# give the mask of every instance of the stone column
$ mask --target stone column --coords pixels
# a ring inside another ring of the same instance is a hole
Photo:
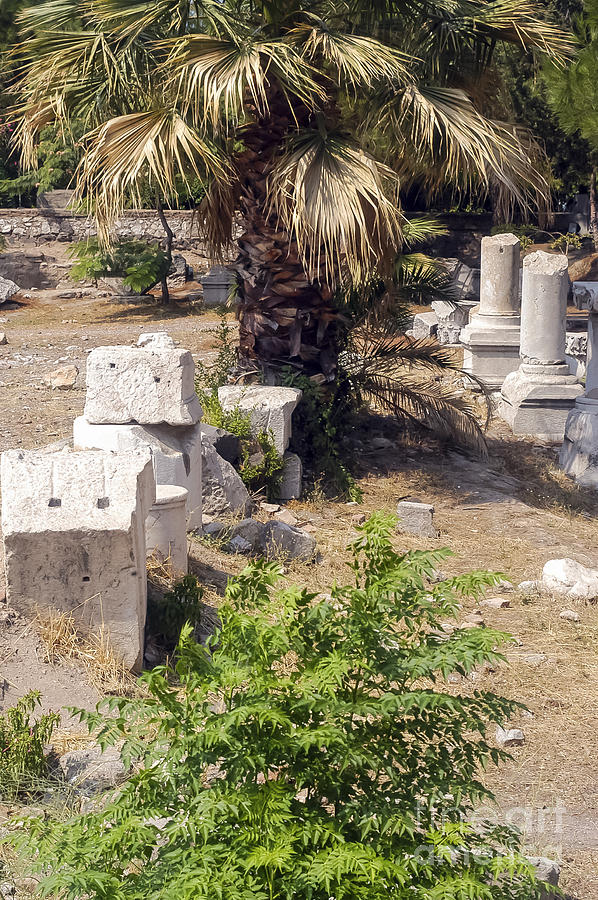
[[[598,488],[598,283],[590,282],[577,282],[572,285],[574,303],[580,309],[588,309],[587,361],[586,366],[586,382],[584,394],[576,399],[575,406],[570,412],[567,418],[564,438],[559,457],[559,464],[566,473],[574,477],[577,482],[583,485]]]
[[[489,389],[499,389],[507,375],[518,368],[520,331],[519,296],[520,244],[516,235],[506,233],[483,238],[481,244],[480,304],[478,310],[471,314],[469,324],[461,331],[460,340],[464,347],[464,369],[482,380]]]
[[[583,389],[565,362],[565,340],[567,299],[569,286],[568,263],[566,256],[537,251],[526,257],[523,266],[520,363],[518,370],[508,375],[503,384],[499,412],[516,434],[525,434],[547,440],[560,441],[563,437],[567,415]]]

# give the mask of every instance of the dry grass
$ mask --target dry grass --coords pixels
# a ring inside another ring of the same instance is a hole
[[[103,625],[96,631],[83,632],[70,614],[50,610],[38,611],[35,622],[37,631],[46,649],[47,662],[54,664],[65,661],[75,661],[83,667],[89,683],[103,694],[123,696],[131,696],[139,693],[140,689],[137,680],[112,648],[108,629]]]

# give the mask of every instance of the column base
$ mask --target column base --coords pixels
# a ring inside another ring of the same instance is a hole
[[[583,388],[565,365],[536,365],[522,364],[518,370],[508,375],[503,384],[498,410],[499,414],[510,426],[514,434],[532,436],[544,440],[558,442],[563,440],[567,416],[578,398],[583,392]]]
[[[518,369],[520,362],[520,336],[519,317],[508,317],[475,315],[469,324],[461,330],[460,341],[464,349],[463,367],[465,371],[481,379],[490,390],[499,390],[507,376]]]
[[[575,478],[576,482],[581,485],[598,489],[598,400],[582,396],[576,400],[575,407],[569,412],[566,423],[564,439],[559,456],[559,465],[567,474]]]

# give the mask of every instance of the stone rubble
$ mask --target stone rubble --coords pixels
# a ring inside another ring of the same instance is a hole
[[[272,519],[265,527],[264,538],[264,550],[266,557],[271,559],[280,557],[308,561],[314,557],[316,550],[316,541],[314,537],[304,531]]]
[[[203,509],[208,515],[239,514],[245,516],[250,509],[251,503],[247,489],[238,473],[231,464],[219,456],[211,442],[202,435],[201,442],[202,466],[201,470],[202,486],[202,499]]]
[[[544,565],[541,581],[539,585],[541,592],[553,595],[563,599],[575,600],[588,602],[598,599],[598,569],[589,568],[569,558],[550,560]]]
[[[126,771],[118,751],[112,748],[102,751],[98,746],[87,749],[69,751],[61,756],[58,761],[64,778],[78,793],[89,796],[114,787],[123,780]]]
[[[434,512],[434,506],[420,502],[408,501],[400,501],[397,505],[397,515],[399,519],[397,530],[424,537],[437,537],[437,532],[433,524]]]
[[[514,728],[506,729],[500,726],[497,726],[496,731],[496,740],[499,745],[506,748],[512,747],[521,746],[525,743],[525,736],[523,731],[518,728]]]
[[[63,365],[50,372],[45,377],[45,382],[51,389],[67,390],[72,389],[76,384],[79,373],[79,369],[74,365]]]
[[[569,609],[565,609],[560,612],[560,618],[567,621],[574,623],[580,623],[580,615],[576,611]]]

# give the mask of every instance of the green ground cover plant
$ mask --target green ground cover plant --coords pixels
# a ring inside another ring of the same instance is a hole
[[[40,692],[31,691],[19,699],[15,706],[10,708],[0,715],[0,797],[5,800],[35,792],[48,770],[45,748],[49,744],[52,733],[60,718],[57,714],[35,715],[40,703]]]
[[[446,634],[440,624],[457,613],[460,597],[478,595],[499,577],[478,571],[430,585],[428,581],[448,550],[397,552],[392,543],[396,518],[378,513],[362,526],[352,546],[351,582],[319,595],[294,586],[278,587],[283,570],[274,562],[256,561],[230,582],[220,614],[221,628],[204,647],[193,642],[189,625],[182,629],[175,668],[159,668],[143,676],[148,694],[141,699],[109,698],[96,713],[79,714],[106,746],[122,740],[124,761],[138,760],[135,773],[106,803],[64,822],[33,818],[12,837],[19,851],[42,876],[45,895],[70,900],[310,900],[467,900],[518,900],[541,896],[530,865],[519,852],[519,835],[509,827],[471,822],[476,804],[490,795],[480,777],[481,769],[508,756],[485,738],[489,724],[506,722],[520,705],[481,688],[464,697],[448,693],[445,681],[452,672],[465,676],[480,665],[503,659],[496,647],[505,636],[483,627]]]

